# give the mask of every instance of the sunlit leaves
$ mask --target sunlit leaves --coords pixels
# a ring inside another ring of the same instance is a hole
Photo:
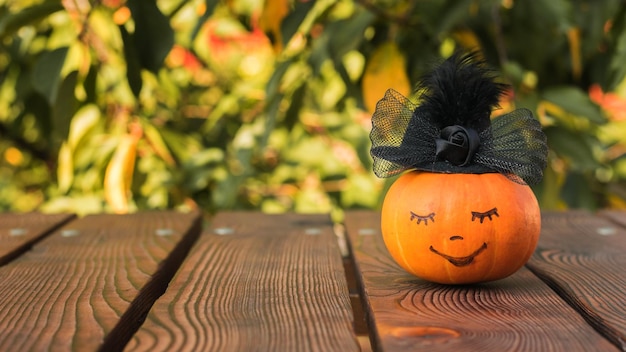
[[[332,211],[354,207],[377,207],[391,180],[379,181],[371,172],[369,133],[371,113],[386,90],[392,88],[407,96],[421,75],[441,58],[461,48],[477,50],[511,87],[497,114],[522,106],[533,110],[549,136],[550,160],[543,183],[534,188],[543,207],[549,208],[620,204],[620,198],[602,193],[626,181],[626,145],[622,107],[626,92],[626,5],[620,0],[598,2],[536,1],[429,1],[339,0],[293,1],[205,0],[168,2],[149,0],[109,0],[101,2],[46,0],[35,5],[15,1],[0,6],[0,134],[0,209],[93,212],[199,206],[212,211],[225,208],[254,208],[266,211]]]
[[[2,39],[13,34],[21,28],[45,19],[48,16],[64,8],[58,0],[48,0],[14,12],[4,12],[0,14],[0,39]]]

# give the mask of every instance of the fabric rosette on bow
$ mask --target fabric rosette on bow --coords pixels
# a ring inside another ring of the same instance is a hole
[[[535,184],[541,181],[547,161],[548,149],[546,139],[540,124],[528,109],[519,109],[492,119],[490,117],[507,85],[495,82],[493,72],[473,53],[464,55],[456,53],[423,78],[417,88],[418,104],[414,103],[391,88],[378,103],[372,118],[372,130],[370,134],[372,145],[370,152],[374,162],[373,171],[379,177],[389,177],[411,169],[445,173],[472,173],[477,174],[498,172],[519,183],[526,184]]]

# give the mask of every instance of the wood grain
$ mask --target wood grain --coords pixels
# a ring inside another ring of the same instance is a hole
[[[128,215],[93,215],[71,222],[37,244],[30,251],[7,265],[0,267],[0,351],[38,351],[42,350],[81,351],[95,351],[102,342],[105,335],[113,329],[134,300],[142,301],[147,298],[137,294],[149,282],[161,263],[171,252],[198,220],[197,214],[179,214],[172,212],[159,212]],[[143,317],[138,313],[135,318],[140,323]]]
[[[165,293],[155,304],[144,324],[127,347],[127,351],[350,351],[359,350],[352,328],[350,302],[340,254],[329,217],[325,215],[267,215],[256,213],[219,213],[214,219],[211,227],[203,234]]]
[[[74,215],[68,214],[55,214],[27,213],[2,213],[0,216],[0,266],[6,264],[31,248],[33,244],[40,240],[68,221],[74,218]]]
[[[528,264],[529,268],[540,277],[571,305],[599,332],[605,336],[622,351],[626,351],[626,230],[622,224],[626,224],[626,213],[607,212],[603,214],[615,221],[613,222],[584,211],[569,211],[561,213],[548,213],[543,215],[542,224],[542,231],[538,247]]]
[[[405,272],[392,260],[385,247],[380,232],[380,218],[377,212],[347,212],[345,223],[361,286],[361,293],[370,328],[374,350],[381,351],[404,351],[408,349],[434,351],[614,351],[615,347],[588,325],[582,317],[538,278],[525,268],[508,278],[485,284],[457,286],[438,285],[421,280]]]

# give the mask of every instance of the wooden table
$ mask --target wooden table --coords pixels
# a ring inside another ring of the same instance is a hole
[[[79,218],[70,215],[0,214],[0,351],[121,351],[355,351],[359,350],[404,351],[626,351],[626,212],[607,211],[596,214],[580,211],[544,214],[540,243],[528,265],[507,279],[479,285],[447,286],[428,283],[406,273],[391,260],[382,242],[377,211],[346,212],[344,224],[333,224],[327,215],[268,215],[252,212],[227,212],[209,218],[197,213],[151,212],[128,215],[95,215]]]

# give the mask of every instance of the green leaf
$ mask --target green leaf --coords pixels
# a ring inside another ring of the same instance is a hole
[[[571,8],[571,2],[567,0],[539,0],[532,3],[536,6],[537,11],[542,13],[545,16],[549,18],[563,31],[571,26],[571,22],[570,18]]]
[[[560,156],[567,160],[571,163],[573,169],[578,170],[594,170],[600,166],[593,153],[594,143],[592,137],[575,133],[563,128],[553,127],[545,128],[545,131],[550,148],[556,152]]]
[[[263,149],[266,147],[270,137],[270,135],[275,128],[277,117],[280,111],[281,101],[282,96],[278,96],[270,102],[267,107],[267,111],[264,117],[265,118],[264,125],[264,129],[259,142],[259,148]]]
[[[623,25],[620,32],[615,33],[615,37],[614,51],[611,59],[609,68],[611,73],[611,77],[610,80],[611,84],[611,88],[615,88],[622,80],[626,75],[626,67],[623,62],[626,62],[626,25]]]
[[[203,169],[208,167],[212,167],[224,161],[224,151],[218,148],[208,148],[192,155],[182,166],[190,171],[197,169]]]
[[[231,209],[237,206],[237,195],[240,189],[241,183],[243,182],[243,178],[240,176],[230,176],[218,182],[218,183],[212,193],[212,200],[217,209]]]
[[[154,73],[160,69],[164,61],[174,44],[174,34],[167,17],[161,12],[157,6],[156,1],[152,0],[128,0],[127,5],[131,11],[132,16],[135,23],[135,30],[132,36],[132,39],[142,67]]]
[[[19,116],[16,120],[16,125],[23,123],[23,118],[29,114],[35,117],[38,129],[42,132],[42,140],[40,141],[48,150],[48,146],[53,129],[51,115],[51,109],[45,98],[41,94],[31,93],[23,99],[24,105],[24,113]],[[41,156],[47,158],[49,154],[47,150],[40,150]]]
[[[272,99],[278,96],[278,98],[282,98],[282,93],[280,90],[280,85],[283,78],[285,74],[288,70],[294,64],[295,60],[290,60],[279,63],[276,67],[266,86],[265,90],[268,98]]]
[[[183,132],[166,128],[161,128],[159,131],[164,142],[177,161],[183,162],[184,163],[202,150],[202,146],[198,140],[197,135]]]
[[[127,31],[124,26],[119,26],[120,31],[124,47],[124,53],[126,64],[126,74],[129,85],[135,97],[139,97],[143,83],[141,75],[141,66],[139,56],[133,43],[131,35]]]
[[[619,7],[619,1],[613,0],[608,1],[586,3],[587,11],[574,11],[573,15],[577,17],[577,26],[581,26],[585,35],[585,40],[582,41],[583,56],[589,56],[594,54],[605,39],[605,23],[618,13]]]
[[[445,11],[442,11],[441,18],[438,19],[438,26],[435,33],[444,33],[448,32],[452,28],[463,22],[468,16],[469,11],[470,13],[470,8],[474,2],[474,0],[465,0],[461,1],[456,0],[452,1],[448,1],[445,7]]]
[[[159,157],[167,164],[172,166],[176,164],[175,160],[157,127],[148,121],[142,124],[144,132],[146,138],[149,142],[152,148]]]
[[[582,174],[574,172],[568,174],[565,182],[561,190],[561,198],[567,203],[570,208],[574,208],[597,209],[598,206],[596,194],[590,186],[593,182],[589,178]]]
[[[285,46],[296,32],[315,4],[315,1],[298,1],[294,3],[294,8],[283,20],[281,27],[282,41],[283,47]]]
[[[378,192],[373,191],[376,187],[373,176],[369,177],[363,174],[352,174],[347,179],[347,187],[342,191],[341,200],[342,206],[348,208],[374,208],[377,204],[379,195]]]
[[[77,100],[75,96],[75,91],[78,78],[78,71],[73,71],[65,78],[60,86],[56,100],[52,110],[52,123],[55,137],[58,138],[56,142],[67,139],[69,133],[71,120],[77,108],[78,104]]]
[[[210,183],[214,174],[214,170],[211,168],[206,168],[202,169],[198,169],[193,172],[189,173],[187,178],[185,180],[184,187],[188,190],[193,191],[193,192],[202,190],[206,188]]]
[[[324,34],[329,36],[329,50],[334,59],[338,61],[348,52],[357,48],[363,40],[363,33],[372,23],[376,18],[372,12],[363,10],[355,13],[351,18],[344,20],[330,23]]]
[[[542,182],[532,187],[532,189],[536,196],[542,210],[556,210],[562,208],[562,202],[560,197],[560,193],[562,186],[561,177],[549,163],[545,170]]]
[[[33,73],[31,79],[33,85],[36,91],[43,95],[47,100],[51,106],[56,100],[59,87],[61,80],[61,70],[63,67],[69,48],[67,47],[62,47],[51,51],[47,51],[42,54],[37,61],[33,69]]]
[[[572,86],[558,86],[560,87],[549,88],[544,91],[543,98],[561,107],[568,112],[578,116],[585,117],[590,121],[597,124],[602,124],[606,122],[605,118],[602,114],[598,106],[593,103],[589,98],[588,95],[579,88]]]
[[[307,89],[307,86],[303,84],[296,89],[290,99],[289,107],[286,112],[284,118],[283,123],[288,130],[291,130],[299,120],[299,112],[302,110]],[[277,107],[271,107],[269,111],[271,112],[273,110]],[[274,99],[279,101],[281,99]]]
[[[88,73],[84,80],[83,86],[85,90],[86,94],[85,102],[90,103],[95,103],[97,98],[97,84],[96,86],[97,81],[98,69],[96,66],[92,65],[90,68]]]
[[[341,177],[346,174],[348,167],[343,163],[333,154],[333,150],[329,145],[325,138],[321,137],[313,137],[304,139],[290,146],[284,154],[285,161],[301,166],[303,171],[308,172],[315,169],[322,179]]]

